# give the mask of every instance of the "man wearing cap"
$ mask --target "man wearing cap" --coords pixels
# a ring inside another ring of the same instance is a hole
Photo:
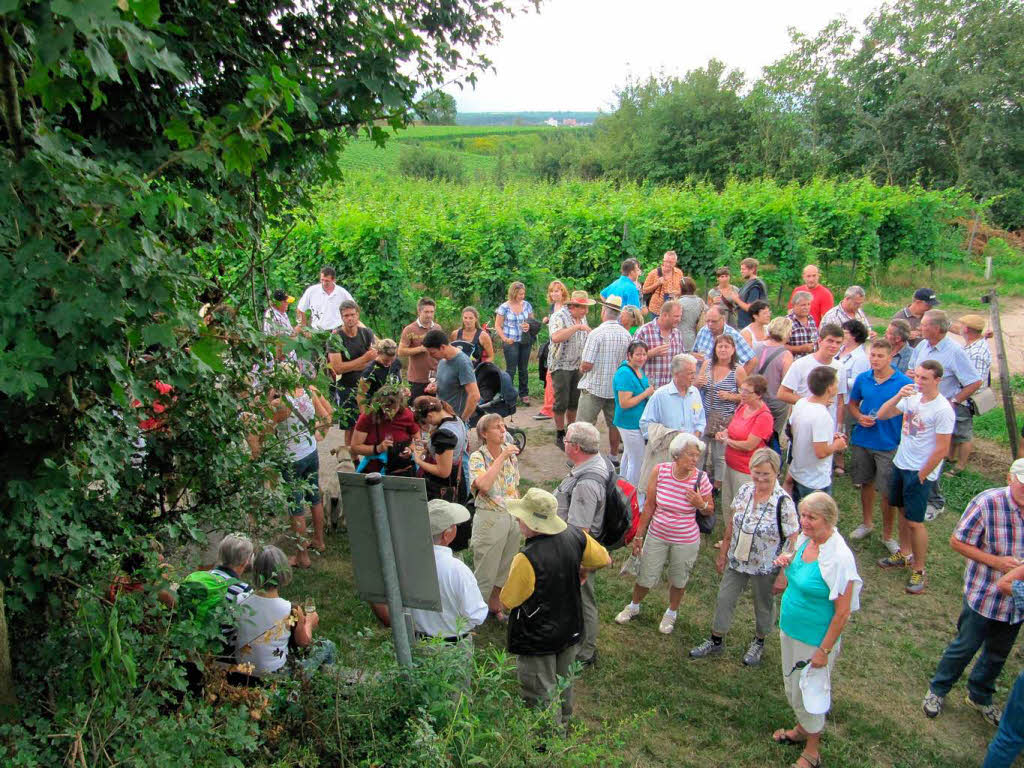
[[[893,315],[893,320],[905,320],[909,325],[911,330],[910,345],[916,347],[922,337],[920,327],[925,313],[940,303],[935,292],[929,288],[922,288],[915,291],[912,302],[907,306]]]
[[[618,455],[621,440],[618,430],[613,424],[615,405],[613,379],[616,371],[626,356],[626,350],[632,339],[628,331],[621,322],[622,299],[617,295],[602,303],[602,323],[588,335],[582,352],[580,370],[582,376],[579,383],[580,392],[577,416],[578,421],[596,425],[598,414],[603,413],[609,433],[610,453],[613,458]]]
[[[981,656],[975,664],[967,681],[967,704],[981,713],[982,717],[992,725],[999,725],[1001,711],[992,702],[995,684],[1024,620],[1024,608],[999,590],[997,585],[1002,576],[1020,566],[1024,555],[1024,459],[1017,459],[1010,467],[1007,486],[983,491],[969,503],[950,540],[952,548],[967,559],[964,576],[963,605],[957,626],[958,634],[942,655],[923,702],[924,713],[934,719],[942,710],[945,698],[980,649]]]
[[[377,358],[377,352],[374,346],[375,337],[373,331],[360,323],[359,306],[352,300],[342,301],[339,307],[343,323],[332,332],[328,346],[328,362],[336,378],[333,389],[338,416],[338,427],[345,432],[345,443],[350,443],[352,430],[359,412],[357,400],[357,388],[363,370]]]
[[[817,266],[809,264],[803,268],[802,276],[804,283],[793,290],[788,305],[789,310],[793,308],[796,294],[800,292],[808,292],[811,296],[810,314],[816,325],[821,325],[821,320],[825,313],[833,307],[834,299],[830,290],[820,282],[820,273]]]
[[[320,270],[320,281],[308,287],[298,302],[297,309],[298,326],[318,330],[333,330],[342,324],[340,306],[343,301],[354,299],[347,290],[336,284],[336,274],[333,267],[325,266]]]
[[[617,296],[621,301],[620,306],[630,306],[641,307],[641,298],[636,281],[641,272],[639,262],[634,258],[627,258],[622,262],[620,270],[620,277],[601,291],[600,295],[606,302]]]
[[[538,488],[531,488],[523,498],[508,501],[508,510],[518,520],[519,528],[526,540],[522,551],[515,556],[506,582],[500,593],[501,602],[511,612],[508,627],[508,651],[517,655],[517,675],[523,696],[531,706],[545,706],[557,690],[558,678],[567,676],[583,634],[583,614],[581,583],[591,571],[605,567],[612,562],[608,552],[584,530],[568,524],[557,515],[558,503],[553,495]],[[573,693],[571,685],[562,692],[561,708],[556,712],[556,719],[562,721],[572,716]]]
[[[960,331],[966,342],[964,352],[975,368],[981,380],[981,387],[987,386],[990,381],[990,372],[992,360],[988,342],[984,335],[985,321],[981,315],[969,314],[961,317],[959,321]],[[963,423],[954,435],[950,459],[956,461],[957,470],[951,470],[949,474],[957,474],[965,468],[972,451],[973,425],[974,411],[969,400],[964,410]],[[958,410],[958,419],[962,416]]]
[[[843,299],[823,315],[819,325],[833,323],[842,327],[848,320],[856,320],[862,323],[867,330],[872,334],[871,327],[862,308],[866,298],[866,294],[863,288],[857,284],[847,287]]]
[[[664,303],[681,295],[681,283],[684,273],[676,266],[678,258],[675,250],[670,250],[664,253],[662,264],[649,272],[643,284],[642,294],[652,294],[648,304],[649,311],[656,315],[660,312]]]
[[[263,323],[263,332],[268,335],[279,335],[288,336],[293,335],[294,330],[288,315],[288,306],[295,301],[294,297],[289,296],[286,291],[279,289],[274,291],[272,295],[273,301],[264,314]]]
[[[569,302],[561,309],[553,314],[549,320],[550,343],[548,357],[548,369],[551,374],[554,391],[553,415],[556,428],[556,445],[563,450],[566,425],[575,421],[579,400],[580,369],[584,346],[590,329],[586,322],[587,309],[596,302],[588,298],[586,291],[579,290],[572,292]]]
[[[653,387],[657,388],[671,382],[671,362],[676,356],[685,352],[685,341],[678,327],[682,318],[682,307],[677,300],[669,300],[662,305],[660,314],[649,322],[640,327],[635,336],[635,340],[644,342],[648,348],[648,358],[643,371]]]
[[[357,389],[357,402],[361,413],[366,413],[366,407],[377,390],[390,379],[397,381],[401,380],[401,365],[397,359],[397,343],[392,339],[378,339],[373,346],[377,354],[376,359],[362,371]]]

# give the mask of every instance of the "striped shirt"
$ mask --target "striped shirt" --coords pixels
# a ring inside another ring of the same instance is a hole
[[[521,341],[523,336],[523,332],[521,324],[526,322],[533,313],[532,305],[527,301],[523,300],[521,312],[515,313],[508,302],[503,303],[497,308],[496,315],[501,318],[503,334],[513,342]]]
[[[738,403],[719,396],[724,392],[734,394],[738,392],[735,369],[731,369],[726,376],[717,382],[713,381],[713,373],[710,366],[707,373],[707,382],[701,390],[702,400],[710,427],[709,432],[715,432],[725,427],[733,417]]]
[[[977,495],[968,505],[953,535],[959,541],[1000,557],[1024,557],[1024,512],[1013,499],[1008,487],[989,489]],[[1024,613],[1012,600],[999,592],[996,586],[1002,572],[968,558],[964,576],[964,594],[968,605],[979,614],[993,620],[1015,624],[1024,621]]]
[[[649,349],[666,344],[670,345],[666,354],[653,357],[649,357],[644,367],[644,372],[650,382],[656,389],[670,382],[672,378],[671,367],[671,360],[677,355],[685,352],[685,345],[682,335],[677,328],[673,328],[668,338],[664,338],[656,319],[640,327],[634,339],[646,343]]]
[[[695,518],[696,510],[687,498],[688,492],[696,489],[702,496],[706,496],[712,492],[712,486],[706,472],[700,472],[698,477],[698,470],[694,469],[685,481],[676,480],[672,473],[674,463],[669,462],[657,465],[656,507],[649,529],[650,534],[663,541],[675,544],[686,544],[699,542],[700,534]]]
[[[818,329],[813,317],[808,315],[806,323],[801,323],[795,314],[791,313],[787,316],[792,322],[792,328],[790,337],[787,344],[794,346],[801,346],[807,344],[812,344],[816,347],[818,336]],[[810,353],[802,353],[792,352],[794,359]]]
[[[630,333],[616,319],[605,321],[588,335],[582,354],[581,362],[590,363],[594,366],[583,375],[579,383],[579,389],[599,398],[610,399],[614,397],[613,378],[619,366],[626,358],[626,351],[631,341]]]

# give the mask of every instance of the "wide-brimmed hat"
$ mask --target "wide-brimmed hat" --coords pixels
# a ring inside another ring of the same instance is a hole
[[[440,499],[433,499],[428,502],[428,512],[431,535],[437,536],[445,531],[453,525],[457,525],[470,520],[470,514],[466,506]]]
[[[556,534],[566,530],[567,523],[557,516],[558,502],[553,495],[539,488],[530,488],[522,499],[510,500],[507,504],[508,512],[520,520],[532,530],[542,534]]]
[[[969,328],[978,332],[982,332],[985,328],[985,320],[981,315],[975,314],[968,314],[959,318],[959,321],[962,326]]]
[[[593,306],[596,302],[594,300],[590,299],[587,292],[583,290],[577,290],[572,292],[570,299],[567,303],[571,305]]]
[[[1009,471],[1018,481],[1024,483],[1024,458],[1022,458],[1014,461],[1011,466]]]
[[[923,301],[934,307],[940,303],[934,290],[927,288],[919,288],[914,295],[914,299],[917,300]]]
[[[602,300],[597,300],[601,305],[616,312],[621,312],[623,308],[623,302],[621,296],[616,295],[612,295]]]

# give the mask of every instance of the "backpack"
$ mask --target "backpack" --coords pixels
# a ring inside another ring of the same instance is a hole
[[[650,300],[651,300],[658,289],[656,288],[655,290],[648,293],[643,293],[642,298],[642,302],[645,306],[649,305]],[[662,267],[660,265],[657,269],[658,278],[663,277]]]
[[[608,479],[601,478],[596,472],[584,472],[578,476],[576,482],[587,477],[605,482],[605,496],[604,517],[601,532],[594,538],[607,549],[614,550],[630,542],[635,535],[639,524],[640,514],[636,488],[625,480],[620,478],[612,462],[605,456],[605,461],[608,472]]]
[[[178,595],[180,610],[194,619],[199,624],[203,623],[212,610],[223,602],[230,586],[240,580],[227,578],[212,571],[198,571],[188,575],[183,581],[180,586]]]

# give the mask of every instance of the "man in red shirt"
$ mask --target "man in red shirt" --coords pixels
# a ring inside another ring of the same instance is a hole
[[[808,265],[803,269],[802,276],[804,284],[796,287],[793,291],[788,304],[788,308],[792,309],[793,303],[792,295],[800,291],[809,292],[812,296],[810,312],[816,324],[820,326],[822,316],[834,306],[834,299],[831,291],[820,282],[820,273],[816,265]]]

